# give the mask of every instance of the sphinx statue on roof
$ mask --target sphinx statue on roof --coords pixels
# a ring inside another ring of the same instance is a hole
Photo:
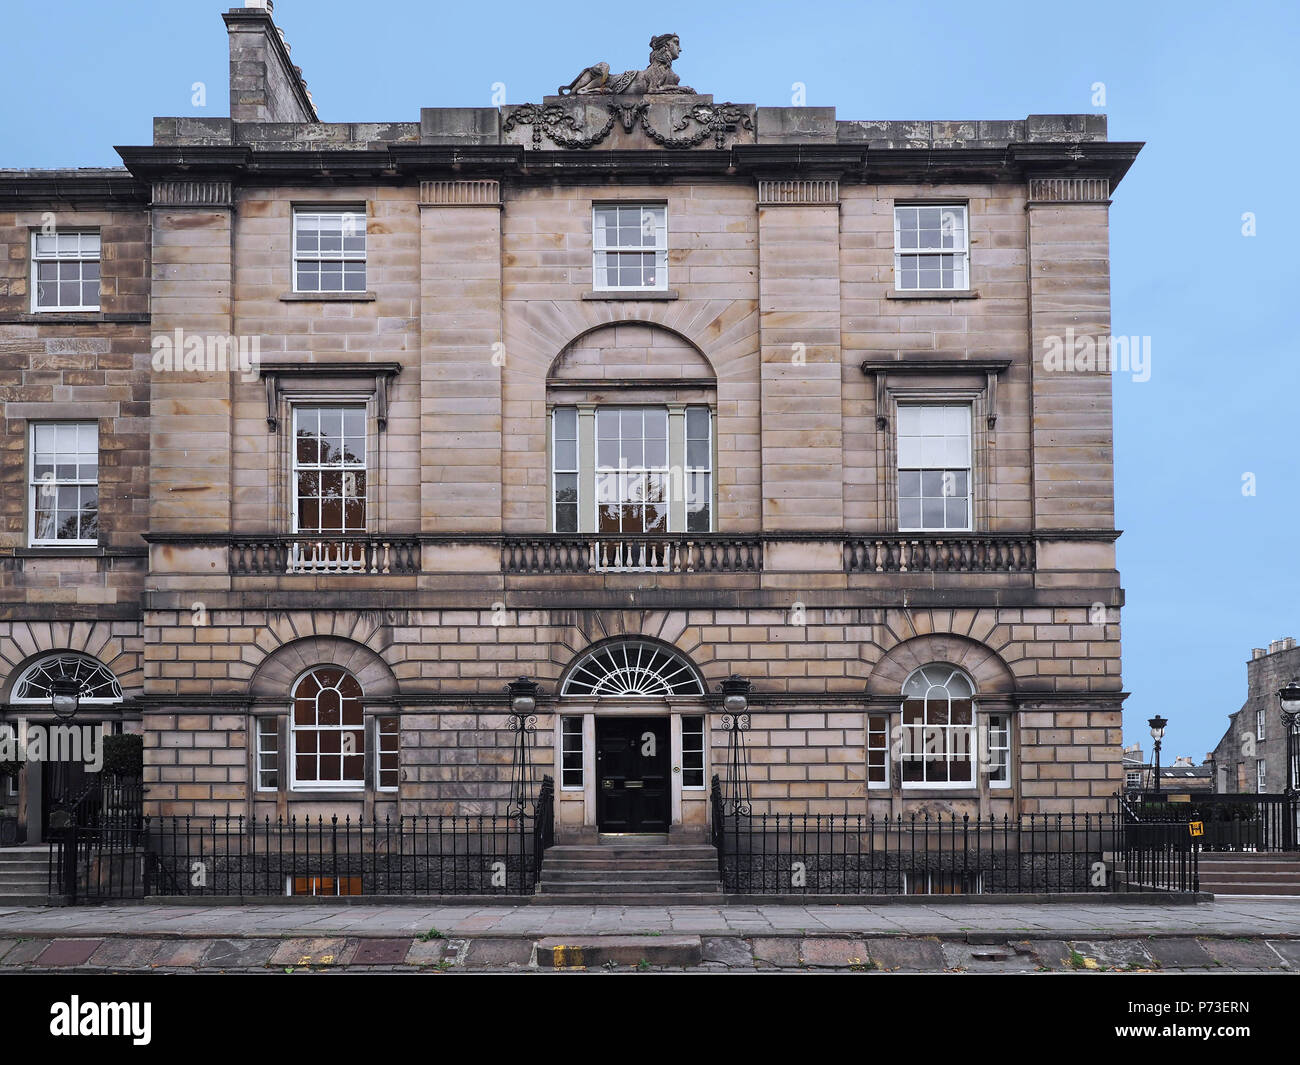
[[[656,36],[651,39],[649,65],[646,69],[626,71],[611,77],[609,63],[601,62],[586,68],[572,81],[558,89],[559,95],[619,95],[696,94],[694,89],[679,84],[679,77],[672,69],[672,62],[682,54],[678,35],[669,33]]]

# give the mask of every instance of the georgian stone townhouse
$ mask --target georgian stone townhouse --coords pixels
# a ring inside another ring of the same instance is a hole
[[[1111,381],[1104,362],[1059,365],[1044,356],[1058,338],[1109,336],[1108,201],[1141,146],[1107,141],[1103,115],[1035,115],[1012,121],[872,121],[838,118],[835,109],[722,103],[677,81],[678,39],[656,36],[648,69],[614,77],[599,64],[538,104],[425,109],[389,123],[322,122],[266,4],[230,11],[230,118],[156,118],[153,145],[119,147],[119,169],[0,172],[0,396],[3,400],[0,680],[6,722],[49,722],[61,682],[80,696],[76,721],[144,735],[147,813],[363,815],[498,812],[512,800],[518,754],[511,701],[535,698],[530,772],[554,777],[559,835],[666,830],[690,837],[708,823],[710,778],[729,779],[733,712],[743,707],[745,782],[754,810],[781,813],[1082,812],[1103,810],[1121,784],[1120,605],[1112,495]],[[32,762],[2,787],[31,840],[76,782],[77,765]],[[710,90],[707,56],[690,55],[680,74]]]

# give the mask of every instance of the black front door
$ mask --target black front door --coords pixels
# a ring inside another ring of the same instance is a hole
[[[597,821],[600,831],[614,833],[666,833],[669,828],[671,804],[669,772],[669,723],[666,717],[651,718],[597,718],[596,726]]]

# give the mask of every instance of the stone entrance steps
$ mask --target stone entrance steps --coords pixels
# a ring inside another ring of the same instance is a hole
[[[51,847],[46,845],[0,848],[0,905],[44,905],[48,903],[48,878]]]
[[[1199,858],[1200,890],[1218,895],[1250,896],[1255,895],[1300,896],[1300,853],[1203,852]]]
[[[542,866],[539,895],[553,897],[556,903],[655,905],[717,903],[722,899],[716,851],[712,844],[672,843],[665,837],[633,837],[610,837],[598,843],[558,844],[546,850]]]

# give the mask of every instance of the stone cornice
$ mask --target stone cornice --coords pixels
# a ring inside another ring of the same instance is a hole
[[[382,148],[257,151],[245,146],[121,147],[117,149],[132,174],[140,181],[230,179],[239,182],[305,178],[321,182],[381,179],[403,184],[411,180],[462,180],[468,177],[551,181],[560,176],[577,180],[624,176],[706,176],[768,180],[931,181],[962,179],[1026,181],[1031,177],[1104,177],[1113,191],[1143,146],[1136,142],[1083,142],[1012,144],[1005,148],[877,149],[839,143],[787,145],[739,145],[728,149],[673,152],[658,150],[616,150],[592,152],[565,150],[530,150],[508,145],[427,146],[394,144]],[[33,178],[11,178],[8,183],[20,188]]]

